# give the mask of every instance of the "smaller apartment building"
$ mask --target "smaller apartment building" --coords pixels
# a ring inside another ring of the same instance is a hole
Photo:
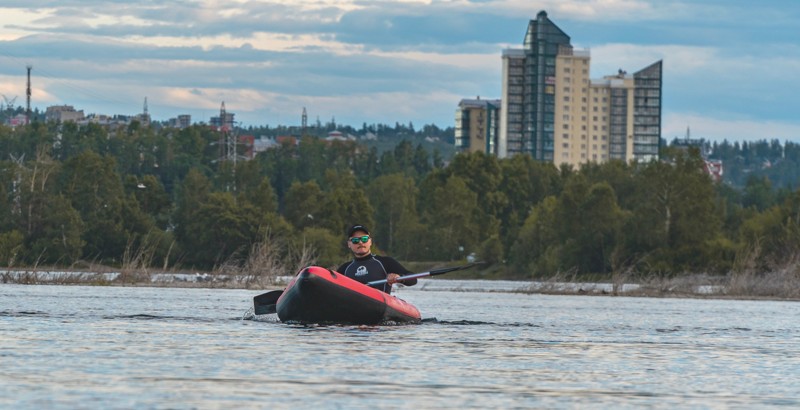
[[[456,147],[462,151],[473,152],[478,151],[495,154],[497,150],[497,141],[499,133],[500,100],[483,100],[479,97],[475,99],[462,99],[456,111],[455,140]]]
[[[75,122],[77,123],[86,119],[83,110],[76,111],[73,106],[67,105],[58,105],[56,106],[48,106],[45,113],[45,118],[46,122],[57,122],[61,123],[66,122]]]

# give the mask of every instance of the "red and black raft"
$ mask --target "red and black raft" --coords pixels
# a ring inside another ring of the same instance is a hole
[[[284,322],[311,323],[325,323],[371,325],[390,322],[403,323],[417,323],[421,321],[420,311],[408,302],[363,284],[334,271],[313,265],[300,271],[293,279],[277,300],[276,311],[279,319]]]

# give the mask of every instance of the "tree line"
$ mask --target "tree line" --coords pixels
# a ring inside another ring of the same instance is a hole
[[[739,269],[772,270],[794,259],[800,242],[800,192],[774,189],[762,179],[740,188],[715,182],[704,172],[699,150],[664,149],[658,162],[589,164],[578,169],[538,162],[525,155],[502,159],[480,153],[460,153],[448,159],[404,139],[383,153],[353,141],[329,142],[310,135],[262,152],[250,161],[227,161],[220,155],[219,132],[200,124],[183,129],[144,127],[138,123],[112,130],[99,126],[35,122],[19,128],[0,128],[0,263],[12,267],[43,265],[71,266],[95,262],[118,267],[135,261],[141,266],[169,269],[213,269],[224,264],[244,264],[257,245],[266,242],[285,253],[310,248],[320,266],[334,266],[348,257],[343,232],[353,222],[370,226],[377,249],[405,261],[451,261],[473,256],[487,262],[499,278],[546,278],[562,271],[583,275],[609,275],[631,271],[646,275],[678,275],[694,273],[725,273]]]

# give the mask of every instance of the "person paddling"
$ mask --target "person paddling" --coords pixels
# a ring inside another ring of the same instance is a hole
[[[354,259],[341,265],[336,271],[359,282],[364,283],[385,279],[387,282],[372,286],[386,293],[391,293],[393,283],[397,283],[397,277],[414,273],[404,267],[392,257],[375,255],[371,252],[372,240],[369,231],[365,226],[357,224],[350,227],[347,231],[347,246],[353,254]],[[417,284],[417,279],[409,279],[399,283],[408,286]]]

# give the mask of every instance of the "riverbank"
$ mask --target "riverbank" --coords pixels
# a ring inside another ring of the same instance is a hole
[[[559,275],[544,281],[505,280],[495,279],[475,279],[427,278],[420,280],[419,284],[408,290],[431,291],[494,292],[535,294],[588,295],[675,298],[706,298],[756,300],[791,300],[800,301],[800,277],[796,271],[786,271],[758,274],[742,274],[722,276],[692,275],[673,278],[648,278],[644,280],[618,279],[613,282],[591,282],[579,281]],[[133,286],[242,289],[265,290],[284,288],[291,276],[254,275],[196,272],[153,272],[114,270],[93,271],[42,269],[33,270],[19,269],[0,269],[0,283],[108,286]]]

